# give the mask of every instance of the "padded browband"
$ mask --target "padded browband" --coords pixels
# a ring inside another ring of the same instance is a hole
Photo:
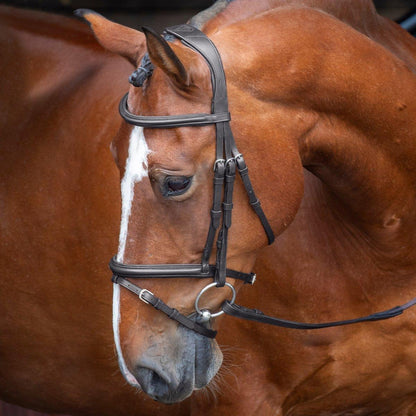
[[[128,110],[127,99],[128,101],[128,93],[120,100],[119,111],[121,116],[130,124],[147,128],[169,128],[191,126],[201,126],[224,122],[231,121],[230,112],[224,112],[211,114],[205,113],[200,113],[180,115],[164,116],[147,116],[135,115]]]

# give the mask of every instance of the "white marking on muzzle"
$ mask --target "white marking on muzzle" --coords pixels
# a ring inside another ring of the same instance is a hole
[[[144,136],[142,127],[135,126],[132,131],[129,142],[128,157],[126,162],[125,173],[121,183],[122,210],[117,261],[123,262],[128,230],[129,221],[134,194],[134,188],[135,184],[141,181],[143,177],[147,177],[147,157],[150,152]],[[113,327],[114,339],[121,371],[128,383],[139,388],[139,384],[134,376],[130,372],[127,367],[122,353],[119,334],[120,314],[120,288],[118,284],[113,284]]]

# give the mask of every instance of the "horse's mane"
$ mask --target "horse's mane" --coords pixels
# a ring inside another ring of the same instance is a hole
[[[189,23],[199,29],[202,29],[203,25],[208,21],[212,19],[225,9],[228,5],[230,3],[235,0],[218,0],[210,7],[200,12],[196,15],[190,19]]]

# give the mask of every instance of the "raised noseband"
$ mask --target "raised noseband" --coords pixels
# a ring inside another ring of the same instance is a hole
[[[195,278],[215,278],[216,267],[211,265],[205,270],[202,264],[150,264],[152,265],[134,264],[131,265],[118,262],[114,256],[108,265],[115,276],[126,278]],[[256,278],[255,273],[246,273],[240,272],[230,269],[226,269],[227,276],[234,279],[240,280],[248,284],[253,284]]]

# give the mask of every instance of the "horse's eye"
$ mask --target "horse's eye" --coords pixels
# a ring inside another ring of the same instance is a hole
[[[167,197],[178,196],[184,194],[188,190],[190,186],[192,181],[192,177],[176,176],[167,176],[164,181],[162,190],[163,196]]]

